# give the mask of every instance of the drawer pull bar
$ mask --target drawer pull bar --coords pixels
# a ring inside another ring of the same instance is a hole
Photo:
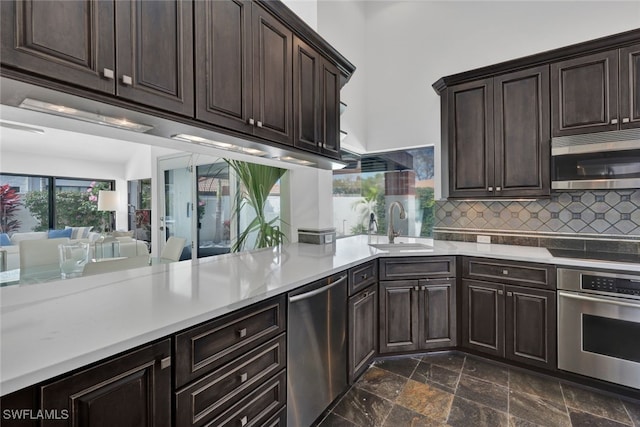
[[[503,275],[508,275],[509,273],[510,272],[506,269],[505,269],[503,270],[502,271]]]
[[[248,378],[248,374],[246,373],[247,372],[243,373],[239,375],[240,381],[242,383],[246,382]]]
[[[248,422],[248,420],[247,416],[245,416],[240,419],[240,423],[242,427],[246,426]]]
[[[240,338],[242,338],[246,337],[247,333],[247,329],[245,328],[243,328],[237,331],[237,332]]]

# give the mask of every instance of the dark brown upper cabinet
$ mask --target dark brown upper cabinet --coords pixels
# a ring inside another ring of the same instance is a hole
[[[294,37],[294,71],[293,86],[294,108],[294,145],[299,148],[333,157],[339,158],[339,132],[340,114],[339,110],[340,94],[340,75],[338,69],[301,39]]]
[[[549,167],[550,145],[549,114],[549,76],[548,65],[450,87],[448,97],[448,114],[450,197],[506,197],[545,196],[550,194],[550,174]]]
[[[201,1],[195,3],[196,53],[196,69],[206,71],[196,73],[196,118],[220,126],[281,143],[291,145],[293,140],[293,121],[291,101],[292,79],[292,51],[293,33],[265,10],[251,1],[230,0],[205,2]]]
[[[552,136],[562,136],[640,127],[640,114],[638,82],[640,81],[640,43],[623,48],[610,50],[552,64]]]
[[[1,8],[3,19],[2,40],[2,63],[19,69],[93,90],[114,95],[149,106],[189,116],[193,115],[192,6],[190,1],[84,1],[55,2],[29,1],[3,1]]]

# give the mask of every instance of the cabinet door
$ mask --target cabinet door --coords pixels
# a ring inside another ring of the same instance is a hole
[[[68,410],[69,420],[42,419],[42,427],[53,426],[95,427],[100,426],[135,426],[162,427],[171,425],[171,366],[162,367],[161,360],[171,357],[171,345],[169,339],[143,348],[42,387],[41,391],[42,407],[48,409]]]
[[[291,145],[293,141],[292,96],[292,32],[270,14],[256,4],[253,4],[252,14],[253,48],[253,117],[257,123],[254,129],[255,135],[277,142]]]
[[[463,346],[472,349],[497,356],[504,357],[504,286],[499,284],[462,280],[462,323]]]
[[[618,130],[618,50],[604,52],[551,64],[551,91],[552,137],[613,130]]]
[[[113,94],[115,90],[114,78],[109,78],[115,71],[114,28],[114,1],[62,1],[58,2],[25,0],[26,1],[0,1],[2,45],[0,57],[3,66],[9,66],[87,88]]]
[[[321,73],[321,89],[320,93],[321,99],[321,113],[322,117],[321,124],[321,145],[323,154],[336,158],[340,158],[340,110],[339,106],[340,102],[340,75],[337,67],[323,59]]]
[[[448,117],[450,197],[461,197],[488,196],[493,195],[494,179],[494,140],[493,117],[493,79],[485,79],[451,87],[448,91]]]
[[[248,123],[252,110],[251,25],[251,1],[233,0],[231,1],[196,1],[194,6],[195,12],[195,49],[196,73],[196,118],[223,127],[247,133],[253,132],[253,126]]]
[[[295,123],[294,136],[294,146],[315,152],[319,151],[321,129],[320,124],[321,119],[320,110],[321,106],[320,101],[320,63],[322,59],[319,54],[300,39],[294,36],[293,79],[294,119]]]
[[[419,349],[418,322],[418,280],[404,281],[380,282],[380,305],[379,309],[380,321],[379,329],[380,353],[402,352]]]
[[[552,291],[539,290],[514,286],[506,286],[506,321],[505,325],[506,357],[516,361],[549,369],[556,369],[556,293]]]
[[[378,345],[378,302],[376,286],[374,285],[350,298],[348,305],[349,315],[348,374],[349,382],[352,383],[366,368],[373,357],[375,357]]]
[[[497,196],[544,196],[550,194],[550,125],[549,66],[543,66],[500,76],[494,79],[495,153],[495,190]]]
[[[620,109],[620,127],[624,129],[640,127],[640,43],[620,50]]]
[[[426,349],[456,346],[456,312],[455,279],[441,279],[439,280],[420,281],[419,324],[420,349]]]
[[[192,116],[194,111],[193,94],[193,17],[191,1],[172,0],[156,2],[152,1],[130,0],[132,1],[116,1],[117,37],[117,94],[124,98],[176,113]]]

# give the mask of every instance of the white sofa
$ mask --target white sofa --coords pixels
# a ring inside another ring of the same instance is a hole
[[[21,232],[13,233],[10,238],[12,244],[9,246],[0,246],[0,250],[6,251],[7,265],[7,270],[18,269],[20,265],[19,242],[25,240],[31,240],[48,239],[49,234],[46,230],[41,232]],[[131,237],[126,236],[124,237],[115,237],[119,242],[119,256],[124,257],[132,257],[149,254],[149,250],[147,245],[144,241],[136,240]],[[101,238],[101,233],[89,232],[86,238],[75,239],[71,239],[70,242],[81,242],[90,243],[90,257],[94,259],[95,242]]]

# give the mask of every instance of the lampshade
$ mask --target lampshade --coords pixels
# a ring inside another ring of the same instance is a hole
[[[98,196],[98,205],[97,207],[99,211],[116,211],[118,208],[118,195],[116,191],[100,190]]]

